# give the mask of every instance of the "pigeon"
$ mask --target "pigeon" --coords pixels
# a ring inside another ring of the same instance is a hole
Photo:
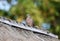
[[[33,25],[33,20],[29,14],[27,14],[26,22],[28,26],[32,27]]]

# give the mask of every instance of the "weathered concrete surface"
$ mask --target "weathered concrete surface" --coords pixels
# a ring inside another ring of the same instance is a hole
[[[0,41],[56,41],[60,41],[60,40],[58,40],[58,39],[47,36],[40,34],[36,34],[30,31],[28,31],[21,29],[13,27],[10,26],[2,23],[0,23]]]

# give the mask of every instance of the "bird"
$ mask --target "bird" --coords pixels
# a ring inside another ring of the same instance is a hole
[[[33,20],[29,14],[27,14],[26,21],[27,25],[31,27],[33,27]]]

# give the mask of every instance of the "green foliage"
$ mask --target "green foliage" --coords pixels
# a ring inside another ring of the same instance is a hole
[[[11,0],[7,0],[9,4],[10,2],[11,4]]]

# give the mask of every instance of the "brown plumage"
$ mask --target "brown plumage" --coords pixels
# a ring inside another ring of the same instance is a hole
[[[31,15],[27,15],[26,22],[28,26],[32,27],[33,25],[33,19],[29,16]]]

